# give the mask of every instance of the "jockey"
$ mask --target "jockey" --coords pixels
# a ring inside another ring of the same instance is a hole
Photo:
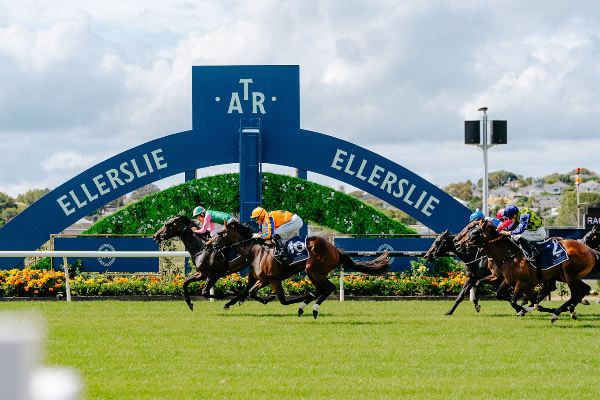
[[[216,225],[212,222],[214,217],[217,219],[218,223],[222,223],[222,221],[231,218],[231,215],[221,212],[210,210],[206,210],[201,206],[197,206],[193,211],[193,217],[197,219],[202,225],[200,229],[196,227],[191,228],[194,233],[199,234],[203,234],[208,232],[212,235]]]
[[[497,228],[499,232],[505,235],[509,235],[524,248],[530,252],[532,260],[536,260],[540,253],[538,249],[531,242],[543,241],[546,237],[546,232],[543,226],[543,220],[537,213],[524,207],[520,209],[513,205],[510,205],[505,208],[498,211],[498,217],[503,221]]]
[[[470,215],[469,222],[473,221],[475,219],[481,218],[485,218],[485,216],[482,211],[478,208]]]
[[[286,211],[280,210],[268,212],[262,207],[256,207],[251,214],[250,218],[260,225],[266,225],[266,232],[262,234],[260,233],[255,233],[252,237],[257,238],[266,239],[273,238],[277,248],[274,257],[280,257],[287,258],[287,250],[283,243],[281,236],[300,229],[303,225],[302,219],[296,214]]]

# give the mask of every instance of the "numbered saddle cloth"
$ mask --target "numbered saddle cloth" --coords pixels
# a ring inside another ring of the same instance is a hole
[[[569,259],[568,255],[564,247],[555,239],[549,238],[542,242],[531,243],[535,246],[540,250],[540,264],[542,270],[548,269],[553,267]],[[530,254],[526,251],[524,251],[527,258],[530,259]]]
[[[286,246],[288,254],[288,263],[289,265],[304,261],[308,259],[309,257],[308,251],[306,245],[306,237],[295,236],[286,242]]]

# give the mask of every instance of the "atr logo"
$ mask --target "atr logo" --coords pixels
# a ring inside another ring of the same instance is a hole
[[[394,251],[394,248],[390,245],[386,243],[383,243],[377,250],[378,252],[387,251]],[[388,257],[389,263],[391,265],[393,263],[394,259],[393,257]]]
[[[102,266],[107,267],[111,266],[115,261],[117,259],[114,257],[100,257],[99,256],[98,261]],[[114,253],[115,249],[111,244],[105,243],[106,244],[102,244],[99,248],[98,251],[103,251],[108,253],[113,251]]]
[[[264,93],[256,91],[249,92],[249,85],[254,83],[252,78],[243,78],[238,81],[243,87],[243,101],[249,106],[251,105],[251,114],[267,114],[264,106],[265,98]],[[232,115],[235,111],[238,114],[244,114],[244,110],[239,92],[232,92],[227,113]],[[270,100],[275,103],[278,99],[273,95]],[[222,98],[218,97],[214,97],[216,102],[220,102]],[[250,99],[250,93],[251,95],[251,103],[247,103]]]

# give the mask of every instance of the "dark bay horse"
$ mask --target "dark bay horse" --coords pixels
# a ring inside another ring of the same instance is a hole
[[[570,298],[558,308],[553,309],[536,305],[536,308],[540,311],[553,313],[552,322],[554,323],[562,312],[572,309],[571,316],[576,319],[575,307],[592,288],[581,280],[595,268],[600,257],[600,253],[575,240],[561,240],[557,241],[565,248],[569,259],[551,268],[541,271],[542,282],[539,282],[536,270],[528,261],[517,244],[506,236],[498,233],[495,226],[490,220],[482,220],[475,226],[467,226],[455,239],[455,245],[458,250],[465,251],[470,247],[484,245],[488,256],[493,259],[501,271],[505,279],[504,284],[514,284],[514,290],[510,302],[514,309],[521,315],[530,310],[524,308],[516,302],[523,293],[530,299],[536,298],[532,289],[539,283],[543,283],[547,287],[551,285],[553,280],[558,280],[568,284],[570,291]]]
[[[587,232],[581,240],[581,241],[589,247],[596,250],[600,250],[600,230],[598,227],[598,225],[594,225],[591,230]]]
[[[457,250],[454,244],[454,236],[446,230],[436,238],[434,242],[424,256],[425,260],[430,262],[439,257],[450,257],[449,253],[453,253],[461,259],[465,265],[466,280],[462,288],[450,310],[445,313],[445,315],[452,315],[458,306],[464,299],[468,293],[472,293],[472,298],[476,311],[480,313],[479,296],[478,290],[480,286],[487,281],[498,287],[504,278],[499,279],[493,272],[492,268],[489,264],[493,262],[488,258],[483,249],[479,248],[471,247],[468,252],[461,252]]]
[[[206,280],[205,284],[202,290],[202,296],[209,298],[215,298],[219,299],[231,296],[234,293],[228,293],[217,295],[211,294],[210,291],[219,279],[229,274],[240,271],[248,265],[248,260],[240,256],[232,262],[228,263],[224,254],[224,263],[209,265],[202,265],[199,260],[206,243],[210,240],[210,235],[207,231],[204,235],[199,235],[193,232],[191,228],[197,226],[195,221],[184,216],[178,215],[168,220],[153,236],[154,241],[158,243],[171,238],[176,237],[181,239],[190,255],[197,272],[186,279],[183,285],[184,297],[189,308],[193,311],[193,305],[190,298],[188,287],[190,283],[200,280]]]
[[[271,285],[281,304],[288,305],[302,302],[298,311],[298,316],[302,315],[306,306],[311,302],[316,299],[313,309],[313,317],[317,318],[321,303],[337,288],[327,278],[329,272],[340,265],[367,274],[376,275],[385,273],[389,268],[389,260],[386,252],[375,260],[362,262],[356,262],[340,249],[333,245],[324,238],[317,236],[311,236],[306,239],[306,246],[309,255],[308,259],[289,265],[282,265],[274,256],[274,250],[271,246],[267,246],[262,239],[255,239],[251,229],[246,225],[236,220],[229,220],[225,225],[224,231],[219,232],[219,236],[227,240],[229,246],[235,247],[240,254],[249,260],[250,266],[248,281],[245,291],[226,304],[226,308],[248,295],[265,303],[274,298],[259,298],[256,293],[261,286]],[[316,292],[290,299],[286,298],[282,285],[282,281],[302,271],[304,271],[316,288]],[[218,259],[212,258],[204,251],[200,260],[201,265],[218,262]]]

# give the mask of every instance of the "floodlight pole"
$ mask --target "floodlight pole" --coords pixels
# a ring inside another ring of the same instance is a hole
[[[488,145],[487,124],[488,124],[487,111],[488,107],[482,107],[477,110],[483,112],[483,143],[478,147],[482,147],[483,152],[484,174],[483,179],[482,207],[482,211],[486,217],[489,216],[488,207],[488,161],[487,152],[488,148],[494,145]]]

